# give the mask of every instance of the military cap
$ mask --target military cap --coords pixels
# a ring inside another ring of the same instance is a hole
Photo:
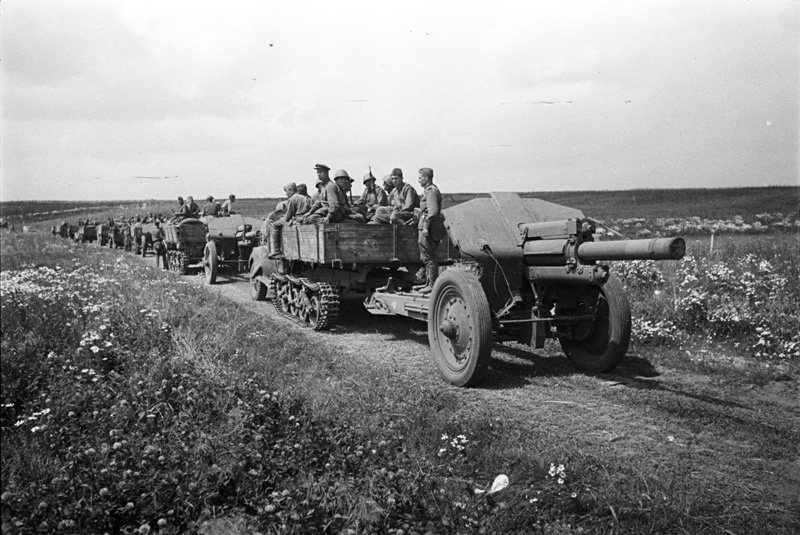
[[[399,168],[394,168],[391,173],[391,177],[395,177],[395,176],[403,178],[403,173],[401,169]]]
[[[364,175],[362,182],[365,183],[369,180],[375,180],[376,178],[372,173],[371,171]]]
[[[283,189],[286,190],[292,189],[295,190],[298,188],[294,182],[290,182],[286,184]]]
[[[339,178],[346,178],[351,182],[355,181],[349,176],[349,175],[346,170],[343,169],[337,170],[334,176],[334,180],[335,180]]]
[[[320,164],[316,164],[314,168],[314,169],[319,170],[330,171],[330,167],[326,166],[328,165]]]
[[[433,172],[432,168],[424,167],[419,170],[419,174],[431,179],[433,178]]]

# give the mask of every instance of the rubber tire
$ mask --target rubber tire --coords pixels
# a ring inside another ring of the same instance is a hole
[[[217,276],[218,266],[218,261],[216,245],[214,241],[208,241],[204,249],[204,270],[206,283],[210,285],[215,284]]]
[[[617,277],[613,276],[599,289],[598,318],[591,333],[586,340],[572,340],[565,338],[558,338],[567,357],[575,368],[586,373],[603,373],[611,371],[621,362],[628,350],[632,328],[630,306],[622,284]],[[594,287],[587,286],[587,291],[594,291]]]
[[[479,280],[474,274],[461,269],[447,269],[437,279],[430,295],[428,315],[428,332],[429,342],[434,361],[443,379],[452,385],[465,387],[477,385],[484,379],[492,351],[492,330],[491,309]],[[461,347],[455,346],[451,340],[442,333],[440,327],[445,319],[448,305],[453,304],[453,300],[459,301],[453,311],[457,313],[460,307],[465,314],[457,318],[460,332],[470,332],[472,335],[458,337],[457,341]],[[456,352],[464,359],[460,362],[455,358]]]
[[[268,288],[264,283],[257,279],[251,279],[251,288],[250,295],[252,300],[257,301],[262,301],[266,300],[266,297]]]

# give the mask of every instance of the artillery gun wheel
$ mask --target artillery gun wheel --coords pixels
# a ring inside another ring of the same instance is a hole
[[[268,289],[264,283],[257,279],[252,279],[251,284],[251,290],[250,294],[252,300],[257,301],[265,301]]]
[[[478,278],[473,274],[460,269],[447,269],[439,276],[434,285],[429,303],[428,320],[428,332],[429,342],[434,361],[443,379],[456,386],[472,386],[477,384],[484,378],[492,350],[492,331],[491,310]]]
[[[616,277],[612,276],[602,287],[588,286],[584,292],[580,295],[574,308],[567,310],[557,307],[556,314],[583,314],[594,311],[596,318],[594,322],[589,322],[559,328],[561,346],[570,362],[579,370],[588,373],[602,373],[611,371],[619,364],[627,352],[631,335],[631,317],[630,306],[622,285]]]
[[[218,268],[218,261],[216,245],[214,241],[208,241],[204,249],[204,257],[203,262],[205,279],[208,284],[214,284],[216,280]]]
[[[186,275],[187,271],[187,265],[188,263],[187,258],[184,252],[171,250],[167,254],[169,269],[178,275]]]

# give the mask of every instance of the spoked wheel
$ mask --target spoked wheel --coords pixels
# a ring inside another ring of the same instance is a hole
[[[309,325],[316,330],[319,323],[320,315],[320,301],[318,296],[312,294],[309,300],[308,305],[306,309],[306,316],[304,319]]]
[[[281,315],[289,315],[290,311],[290,306],[289,302],[291,298],[291,282],[287,281],[277,281],[275,291],[276,291],[274,301],[276,308]]]
[[[595,320],[559,328],[561,346],[569,360],[578,370],[589,373],[598,373],[609,372],[619,364],[627,352],[631,335],[631,317],[630,306],[621,283],[616,277],[612,276],[602,287],[588,286],[567,307],[557,306],[556,314],[565,315],[595,313]]]
[[[492,351],[492,330],[491,313],[488,301],[477,277],[473,274],[460,269],[447,269],[438,277],[431,293],[428,316],[428,330],[429,342],[436,366],[444,380],[456,386],[472,386],[478,384],[484,377]]]
[[[297,285],[290,283],[289,302],[289,312],[291,315],[302,319],[301,288]]]
[[[204,257],[203,262],[205,279],[208,284],[214,284],[216,280],[218,268],[218,260],[216,246],[215,242],[211,241],[206,243],[204,251]]]
[[[256,278],[251,280],[251,288],[250,295],[252,300],[257,301],[264,301],[266,298],[268,288],[265,284]]]

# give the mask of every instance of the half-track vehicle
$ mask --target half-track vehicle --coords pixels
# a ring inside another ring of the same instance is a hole
[[[246,271],[249,266],[249,259],[253,248],[259,245],[261,235],[259,227],[263,221],[253,218],[245,217],[239,214],[232,214],[228,216],[200,218],[208,227],[208,237],[204,247],[202,263],[206,280],[210,284],[215,284],[220,268],[236,272]]]
[[[251,296],[256,300],[271,298],[279,312],[301,320],[318,329],[334,326],[341,296],[364,295],[364,307],[372,314],[405,316],[427,322],[429,345],[442,379],[457,386],[473,386],[485,377],[494,341],[516,341],[541,349],[547,339],[557,340],[574,368],[587,373],[609,372],[620,363],[627,351],[631,334],[631,309],[622,286],[603,261],[646,259],[659,260],[682,259],[686,248],[683,237],[603,242],[594,241],[595,223],[578,210],[536,199],[522,199],[515,193],[492,193],[490,198],[478,198],[443,210],[448,236],[440,246],[440,274],[428,296],[412,291],[413,274],[420,265],[415,228],[398,226],[306,225],[282,228],[283,259],[269,260],[269,246],[255,248],[250,264]]]

